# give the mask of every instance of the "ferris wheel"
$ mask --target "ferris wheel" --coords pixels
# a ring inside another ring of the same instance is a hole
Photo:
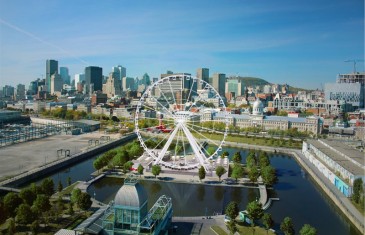
[[[163,77],[148,87],[142,95],[137,105],[135,116],[135,131],[139,140],[140,144],[144,149],[147,156],[153,160],[153,165],[161,165],[173,169],[181,169],[188,170],[203,166],[207,172],[212,169],[211,164],[215,158],[219,156],[227,134],[229,121],[224,100],[212,86],[203,80],[184,74]]]

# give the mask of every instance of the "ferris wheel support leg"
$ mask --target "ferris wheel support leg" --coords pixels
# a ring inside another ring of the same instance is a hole
[[[206,172],[210,171],[210,170],[207,165],[205,161],[205,156],[200,149],[200,148],[192,134],[185,125],[181,125],[181,127],[187,137],[188,140],[190,144],[192,149],[196,156],[201,166],[202,166],[205,168]]]
[[[161,151],[159,155],[154,164],[155,165],[159,164],[162,159],[166,153],[174,138],[180,128],[180,124],[178,124],[170,136],[165,145]]]

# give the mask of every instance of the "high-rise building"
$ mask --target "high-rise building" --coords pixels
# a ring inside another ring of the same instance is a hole
[[[126,68],[120,65],[112,67],[112,74],[113,72],[112,76],[115,78],[120,79],[118,80],[122,81],[122,78],[125,77],[126,77]]]
[[[240,81],[242,80],[234,79],[228,79],[226,83],[225,93],[234,93],[235,95],[235,97],[240,96],[244,94],[244,88],[245,90],[244,82]]]
[[[70,85],[70,82],[71,78],[70,80],[69,69],[66,67],[60,67],[60,75],[62,79],[64,84],[66,84]]]
[[[146,87],[151,85],[151,81],[149,75],[146,73],[145,73],[142,78],[142,80],[140,80],[140,85],[142,85],[146,86]]]
[[[108,78],[106,83],[104,84],[103,85],[103,93],[108,95],[106,96],[109,98],[115,97],[113,96],[117,95],[121,95],[121,83],[120,79],[116,78],[113,77],[113,72],[111,72]]]
[[[85,68],[85,82],[86,82],[84,90],[86,94],[90,94],[94,91],[102,91],[102,79],[103,81],[102,68],[100,67],[94,66],[90,66]],[[86,87],[86,91],[85,89]]]
[[[365,98],[365,73],[342,74],[339,74],[336,83],[326,83],[324,89],[325,94],[325,98],[327,102],[332,100],[341,102],[351,104],[354,110],[358,108],[364,108]]]
[[[55,73],[57,72],[58,74],[58,61],[54,60],[50,59],[52,60],[46,60],[46,88],[49,93],[51,89],[51,76]]]
[[[84,82],[85,82],[85,74],[75,74],[74,77],[74,86],[77,87],[78,87],[78,84]]]
[[[198,68],[197,70],[196,77],[203,80],[208,83],[209,83],[209,69],[207,68]]]
[[[55,94],[57,92],[61,92],[63,87],[63,81],[61,77],[58,73],[56,73],[51,76],[51,88],[50,92],[51,94]]]
[[[23,84],[18,84],[17,87],[17,91],[16,96],[17,100],[20,100],[25,98],[25,85]]]
[[[9,85],[5,85],[3,88],[3,97],[7,97],[11,98],[9,97],[13,98],[14,96],[14,94],[15,88]]]
[[[134,78],[128,77],[124,77],[122,80],[122,89],[123,91],[130,90],[135,90],[135,82]]]
[[[225,91],[226,75],[222,73],[215,73],[214,75],[213,73],[212,83],[211,85],[215,88],[218,93],[223,97],[225,96]]]

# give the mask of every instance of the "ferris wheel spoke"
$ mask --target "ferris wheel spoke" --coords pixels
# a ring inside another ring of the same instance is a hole
[[[142,104],[143,107],[149,110],[153,111],[157,113],[159,112],[165,114],[165,115],[169,115],[168,110],[165,110],[168,112],[165,113],[159,110],[157,110],[157,109],[150,106],[148,106],[144,104]],[[172,116],[172,113],[171,114]]]
[[[171,92],[174,102],[175,105],[177,105],[174,93],[172,89],[172,84],[171,86],[170,78],[166,80],[168,81]]]
[[[167,114],[170,115],[172,117],[174,117],[174,114],[170,111],[163,105],[154,97],[153,96],[154,99],[162,108],[163,109],[167,112],[163,114]],[[159,112],[161,112],[160,110]]]
[[[200,132],[194,129],[195,128],[191,128],[187,127],[192,130],[202,137],[206,140],[215,145],[219,147],[221,145],[219,144],[218,144],[215,142],[211,140],[211,139],[204,135]]]
[[[187,165],[186,153],[185,146],[184,138],[186,138],[181,134],[181,130],[180,133],[178,134],[180,134],[183,146],[183,150],[184,154],[185,165]]]
[[[206,127],[199,126],[194,124],[188,123],[185,124],[187,125],[191,128],[193,129],[193,127],[199,128],[204,130],[220,133],[226,133],[223,131],[224,132],[220,131]]]
[[[181,126],[182,125],[178,124],[175,129],[171,132],[171,134],[168,139],[165,145],[159,154],[158,158],[156,160],[155,165],[159,163],[165,155],[173,140],[174,139],[177,132],[180,128]]]

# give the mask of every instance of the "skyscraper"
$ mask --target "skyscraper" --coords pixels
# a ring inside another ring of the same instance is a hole
[[[112,68],[113,78],[116,78],[120,80],[121,82],[122,80],[123,79],[121,78],[126,77],[126,68],[120,65],[113,67]]]
[[[215,73],[214,75],[213,73],[212,83],[211,85],[216,89],[220,96],[221,95],[223,98],[225,95],[225,91],[226,75],[222,73]]]
[[[64,84],[66,84],[70,85],[70,80],[69,69],[66,67],[60,67],[60,75],[62,79]]]
[[[25,98],[25,85],[23,84],[19,84],[17,85],[17,89],[16,96],[17,100],[20,100]]]
[[[203,80],[208,83],[209,81],[209,69],[207,68],[198,68],[197,71],[196,77]]]
[[[54,60],[50,59],[52,60],[46,60],[46,88],[49,93],[51,89],[51,76],[55,73],[57,72],[58,74],[58,61]]]
[[[58,73],[54,73],[51,77],[51,86],[50,86],[51,88],[49,92],[53,95],[54,94],[57,92],[61,92],[62,90],[63,81],[61,77]]]
[[[103,81],[102,68],[100,67],[94,66],[90,66],[85,68],[85,73],[86,89],[85,93],[87,94],[91,94],[91,92],[96,91],[102,91],[102,79]],[[91,89],[89,88],[93,87],[93,89]]]
[[[74,86],[77,87],[78,83],[81,83],[85,81],[85,74],[75,74],[74,79],[74,84],[75,82]]]

